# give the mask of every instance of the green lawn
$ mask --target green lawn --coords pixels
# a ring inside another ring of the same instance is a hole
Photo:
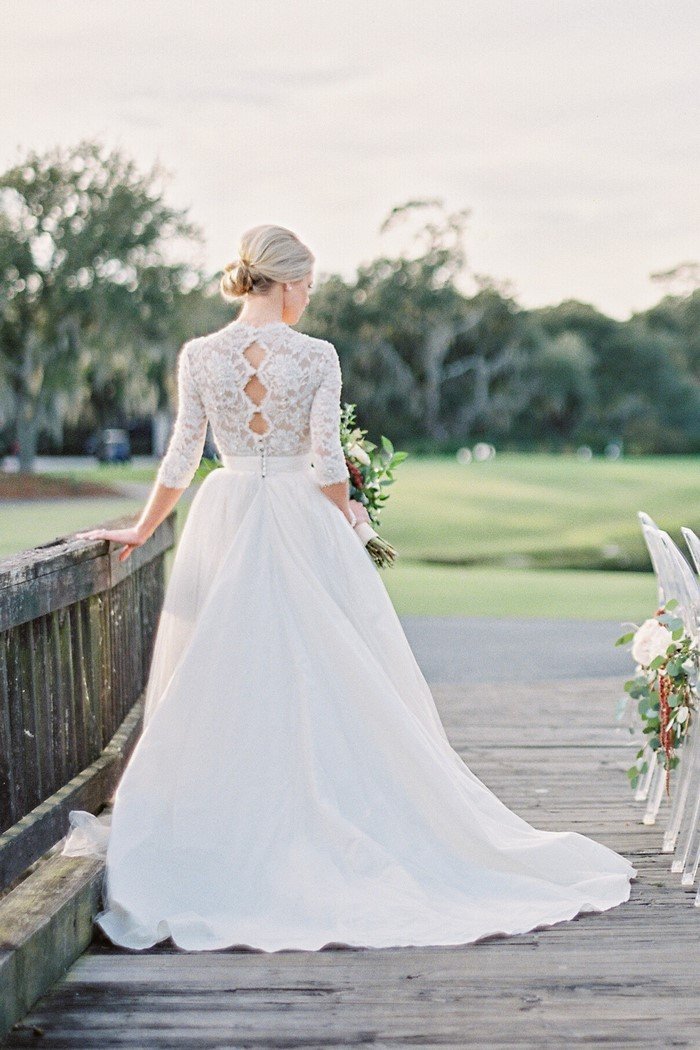
[[[14,503],[0,510],[0,558],[52,540],[59,536],[79,530],[101,525],[104,521],[126,514],[137,514],[142,506],[140,501],[124,498],[113,499],[102,497],[70,500],[53,500],[29,501],[25,503]]]
[[[399,614],[566,619],[607,619],[639,623],[653,613],[656,603],[656,586],[652,573],[563,570],[504,569],[497,567],[467,567],[427,566],[409,562],[384,570],[382,578]]]
[[[597,458],[585,463],[571,456],[503,454],[491,461],[461,465],[451,458],[410,458],[398,467],[390,501],[383,512],[381,531],[401,552],[396,565],[382,575],[399,614],[604,618],[638,621],[652,611],[657,596],[651,572],[619,570],[649,567],[635,512],[645,509],[681,543],[679,525],[686,524],[700,531],[700,457],[651,457],[610,462]],[[123,498],[14,504],[2,510],[0,557],[51,539],[63,533],[95,525],[106,519],[140,510],[141,501]],[[126,465],[76,472],[74,478],[151,482],[156,469],[134,471]],[[182,521],[187,509],[183,504],[179,517]]]
[[[383,528],[406,558],[465,564],[496,562],[514,567],[646,568],[649,563],[635,513],[644,509],[681,543],[680,525],[700,526],[700,457],[648,457],[611,462],[598,458],[585,463],[572,456],[505,454],[490,461],[463,465],[441,459],[408,460],[396,470],[396,482],[382,519]]]

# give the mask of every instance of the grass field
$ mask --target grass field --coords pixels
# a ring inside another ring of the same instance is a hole
[[[652,457],[609,462],[600,458],[585,462],[571,456],[507,454],[486,462],[463,465],[441,459],[408,460],[396,470],[397,480],[382,520],[385,530],[407,558],[458,564],[502,564],[519,567],[646,568],[649,564],[635,512],[645,510],[681,542],[680,525],[700,526],[700,457]]]
[[[397,481],[382,516],[381,532],[401,551],[396,565],[382,575],[399,614],[599,618],[637,621],[652,612],[656,597],[654,578],[646,569],[648,561],[635,513],[643,508],[680,542],[681,523],[700,531],[700,457],[651,457],[610,462],[599,458],[586,462],[567,456],[503,454],[490,461],[460,465],[454,459],[411,457],[396,470]],[[16,504],[2,508],[0,557],[125,513],[137,513],[143,501],[131,499],[95,499]],[[127,466],[76,472],[70,476],[91,480],[151,482],[156,469],[131,472]],[[179,517],[183,521],[187,507],[182,505]]]

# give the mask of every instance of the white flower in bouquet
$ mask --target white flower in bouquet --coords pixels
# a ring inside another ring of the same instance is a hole
[[[647,619],[635,632],[631,650],[631,655],[636,662],[643,667],[647,667],[658,656],[665,656],[667,648],[673,641],[671,632],[656,619]]]
[[[355,443],[349,447],[346,454],[354,458],[364,465],[369,466],[371,463],[371,459],[364,449],[359,444]]]

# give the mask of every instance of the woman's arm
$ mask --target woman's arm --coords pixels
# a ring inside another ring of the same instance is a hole
[[[356,503],[351,510],[349,498],[349,475],[340,438],[340,398],[342,383],[340,363],[335,347],[329,343],[324,373],[311,405],[310,424],[314,471],[323,494],[335,504],[351,524]]]
[[[352,519],[354,511],[354,507],[351,509],[349,498],[349,484],[347,480],[324,486],[320,486],[321,492],[332,502],[337,506],[348,520],[352,523]]]
[[[178,409],[174,428],[166,453],[160,465],[154,486],[136,525],[125,529],[97,529],[79,533],[80,538],[101,539],[124,544],[119,553],[119,560],[124,561],[136,547],[144,543],[176,505],[183,492],[187,489],[200,461],[206,435],[207,423],[206,412],[191,372],[190,354],[197,340],[191,340],[183,346],[178,358]]]
[[[146,504],[136,525],[123,529],[96,529],[78,533],[78,538],[106,540],[124,545],[118,555],[120,561],[126,560],[135,548],[143,544],[151,535],[177,504],[186,488],[169,488],[156,482]]]

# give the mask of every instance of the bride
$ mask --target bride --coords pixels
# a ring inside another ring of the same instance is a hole
[[[239,259],[221,277],[222,295],[245,300],[239,316],[219,330],[184,343],[178,361],[179,405],[174,431],[146,507],[134,528],[83,533],[119,544],[122,561],[148,538],[186,490],[200,461],[209,420],[224,464],[208,474],[195,496],[179,542],[158,626],[146,693],[143,729],[115,792],[110,822],[73,810],[64,854],[106,853],[102,909],[94,919],[114,945],[142,950],[168,938],[184,950],[212,950],[243,945],[267,951],[320,948],[330,943],[370,947],[466,944],[489,935],[520,933],[573,918],[581,911],[601,912],[627,900],[636,871],[624,857],[579,833],[538,830],[510,810],[478,779],[450,746],[434,702],[377,570],[353,528],[368,516],[362,504],[349,500],[348,473],[339,437],[341,370],[334,344],[294,330],[309,300],[315,256],[285,227],[261,224],[242,236]]]

